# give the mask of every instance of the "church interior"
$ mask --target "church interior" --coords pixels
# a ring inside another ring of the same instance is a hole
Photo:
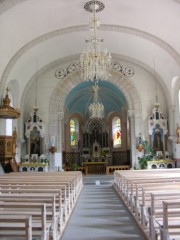
[[[173,239],[167,237],[164,230],[157,230],[154,225],[146,222],[146,216],[139,212],[136,204],[126,195],[130,190],[124,191],[124,182],[130,178],[135,179],[139,175],[150,184],[143,172],[148,172],[150,179],[165,177],[163,173],[175,182],[179,180],[180,153],[180,0],[153,0],[149,1],[139,0],[86,1],[82,0],[75,1],[71,0],[1,0],[0,5],[0,64],[0,177],[2,184],[8,179],[33,181],[40,176],[44,179],[45,174],[56,181],[60,181],[57,174],[65,174],[64,178],[68,181],[75,181],[73,187],[76,191],[61,220],[68,223],[68,217],[72,211],[83,187],[83,177],[96,177],[113,179],[114,189],[123,200],[145,234],[142,238],[157,239]],[[55,229],[51,235],[52,239],[58,239]],[[144,228],[150,225],[148,235]],[[26,239],[30,239],[33,235],[26,234]],[[174,190],[180,188],[177,182]],[[53,229],[62,224],[58,222],[57,226],[53,225]],[[41,239],[49,239],[46,234]],[[1,211],[0,213],[0,230],[1,228]]]

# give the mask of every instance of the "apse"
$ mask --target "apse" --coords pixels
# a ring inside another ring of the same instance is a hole
[[[80,113],[87,118],[88,114],[88,107],[92,101],[93,99],[93,82],[91,81],[86,81],[88,82],[83,82],[79,84],[70,91],[66,98],[65,103],[65,109],[67,114],[71,114],[76,112]],[[121,111],[122,107],[126,107],[127,103],[124,94],[113,84],[107,81],[98,81],[98,87],[99,85],[98,94],[99,99],[104,106],[105,112],[105,116],[106,116],[111,112],[117,112]]]

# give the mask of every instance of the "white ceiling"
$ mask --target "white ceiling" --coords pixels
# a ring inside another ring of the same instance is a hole
[[[36,62],[38,58],[38,69],[44,68],[55,61],[66,59],[78,58],[80,53],[86,48],[85,40],[89,35],[89,22],[91,14],[84,10],[84,4],[88,1],[79,0],[0,0],[0,74],[1,94],[8,82],[15,80],[19,82],[21,90],[25,88],[28,81],[37,69]],[[165,89],[172,89],[172,79],[180,74],[180,0],[175,0],[102,0],[106,7],[102,12],[98,13],[101,23],[99,34],[104,40],[103,46],[111,52],[112,56],[122,58],[134,63],[138,64],[149,70],[154,70],[154,61],[157,74]]]

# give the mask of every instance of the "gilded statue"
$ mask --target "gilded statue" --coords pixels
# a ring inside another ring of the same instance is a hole
[[[177,144],[180,144],[180,127],[177,127],[176,132],[177,140]]]

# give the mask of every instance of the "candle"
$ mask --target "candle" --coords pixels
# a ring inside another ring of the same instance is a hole
[[[52,136],[51,139],[51,146],[55,146],[55,136]]]

